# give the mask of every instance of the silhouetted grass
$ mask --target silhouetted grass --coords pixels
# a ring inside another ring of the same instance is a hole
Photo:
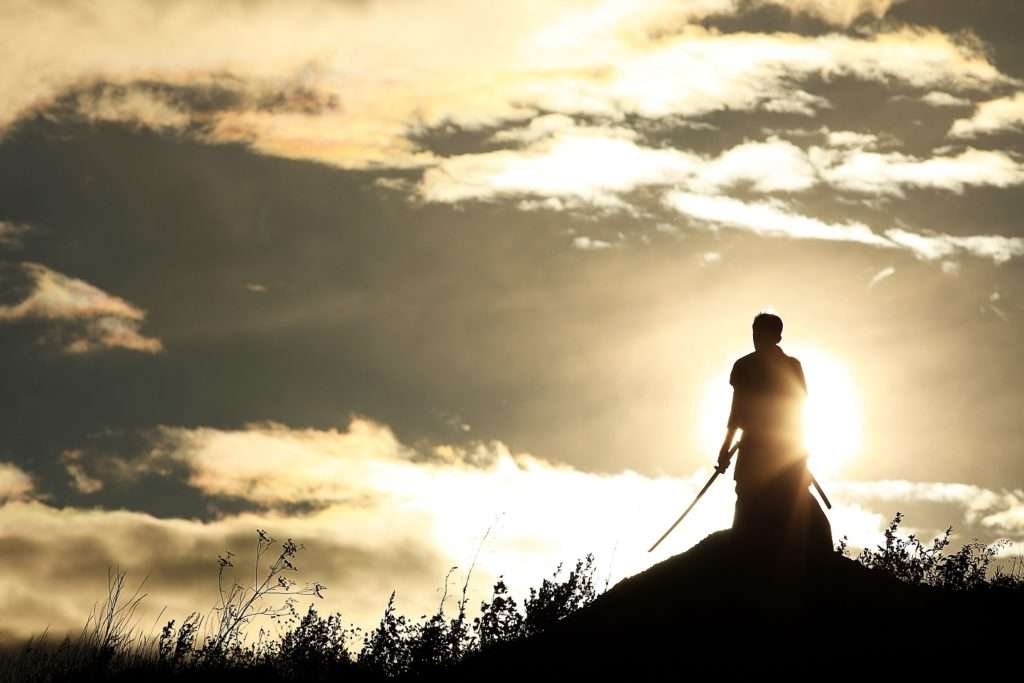
[[[231,553],[219,557],[220,600],[207,618],[195,612],[181,622],[167,621],[158,636],[142,635],[131,623],[144,594],[124,595],[125,573],[113,572],[108,578],[108,594],[102,605],[94,609],[80,635],[57,643],[47,642],[44,634],[1,656],[0,671],[3,680],[31,681],[94,680],[280,680],[284,681],[373,680],[420,676],[439,677],[467,656],[540,633],[596,599],[594,557],[589,554],[564,575],[560,564],[552,576],[531,590],[521,605],[511,596],[502,576],[494,584],[490,600],[481,603],[479,617],[467,618],[468,575],[454,616],[444,615],[444,596],[436,613],[412,620],[396,613],[393,592],[379,624],[368,632],[343,624],[340,612],[322,616],[313,605],[301,616],[294,607],[296,595],[323,597],[324,586],[315,582],[299,589],[287,575],[296,570],[292,561],[302,547],[287,539],[272,562],[262,567],[274,540],[258,529],[254,585],[224,588],[224,571],[235,562]],[[898,512],[877,549],[864,549],[854,560],[866,567],[891,574],[906,582],[966,593],[1000,591],[1024,594],[1024,566],[1017,561],[1010,571],[989,571],[1000,547],[974,542],[946,555],[951,530],[928,546],[912,535],[903,540],[896,534],[903,516]],[[249,631],[259,617],[279,623],[284,635],[270,640],[262,627],[255,639]],[[846,557],[848,550],[845,537],[835,550]],[[282,603],[268,605],[276,595]]]
[[[884,533],[884,542],[874,549],[866,548],[855,558],[858,563],[869,568],[884,571],[907,583],[923,585],[948,591],[986,592],[996,590],[1012,590],[1024,592],[1024,558],[1016,557],[1009,571],[999,567],[990,572],[991,565],[1008,541],[1002,540],[992,544],[984,544],[976,540],[965,544],[956,553],[946,554],[953,528],[948,526],[943,535],[927,546],[913,533],[902,539],[896,534],[903,519],[903,514],[898,511]],[[845,536],[835,549],[842,555],[848,555]]]

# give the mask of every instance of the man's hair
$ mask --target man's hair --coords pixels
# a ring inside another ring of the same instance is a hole
[[[776,338],[781,338],[783,327],[783,320],[778,316],[771,313],[763,312],[754,317],[753,324],[754,331],[764,331],[773,334]]]

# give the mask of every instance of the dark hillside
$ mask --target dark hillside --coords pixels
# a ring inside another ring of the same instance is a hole
[[[659,679],[708,670],[791,668],[795,660],[807,666],[834,658],[879,663],[904,656],[900,652],[943,652],[948,643],[957,653],[983,640],[1016,639],[1024,612],[1020,591],[979,590],[955,591],[904,582],[884,570],[867,567],[836,552],[812,559],[801,569],[763,548],[739,543],[730,529],[711,534],[696,546],[623,581],[538,636],[469,655],[459,670],[459,680],[528,679],[582,680],[589,677],[645,675]]]

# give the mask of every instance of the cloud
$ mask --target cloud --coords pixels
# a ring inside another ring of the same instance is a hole
[[[105,598],[107,571],[126,570],[129,592],[145,578],[144,600],[132,626],[151,636],[169,619],[180,621],[194,610],[207,617],[217,600],[217,556],[227,550],[235,552],[237,568],[228,570],[225,582],[252,580],[253,547],[258,527],[280,541],[290,537],[305,546],[294,559],[299,571],[291,576],[301,585],[315,580],[326,584],[325,601],[315,600],[316,607],[323,612],[342,611],[347,623],[371,628],[379,620],[390,591],[397,588],[399,609],[411,616],[435,610],[440,600],[439,587],[449,566],[469,561],[462,555],[454,562],[433,552],[429,528],[408,515],[402,518],[403,529],[387,529],[393,519],[372,514],[325,512],[297,519],[273,513],[236,515],[208,523],[185,519],[160,519],[144,513],[101,509],[57,508],[37,502],[10,502],[0,507],[0,550],[5,558],[0,574],[5,589],[0,598],[0,609],[5,616],[1,638],[19,640],[47,629],[54,636],[79,633],[94,603]],[[483,597],[489,576],[482,573],[483,585],[473,582],[472,598]],[[276,629],[267,620],[253,628]],[[314,600],[301,600],[297,605],[301,609]],[[345,524],[366,525],[354,529]]]
[[[713,157],[678,149],[645,147],[634,130],[580,125],[562,115],[541,117],[524,128],[501,132],[500,139],[522,143],[520,148],[449,157],[425,172],[416,191],[427,201],[446,202],[528,196],[526,208],[566,209],[583,203],[609,208],[627,206],[619,196],[642,187],[672,185],[679,189],[666,193],[664,203],[676,211],[705,222],[746,230],[762,235],[861,243],[880,247],[909,249],[921,258],[931,260],[966,253],[1002,263],[1023,253],[1023,238],[994,235],[959,236],[894,228],[880,234],[861,222],[831,223],[794,213],[781,201],[747,202],[718,194],[737,187],[760,193],[800,192],[823,182],[841,190],[883,196],[903,196],[906,187],[962,192],[966,186],[1004,187],[1024,183],[1024,167],[1005,152],[967,149],[958,154],[923,159],[896,152],[882,153],[865,150],[877,142],[876,136],[848,131],[827,132],[832,148],[812,147],[807,151],[775,136],[761,142],[744,142]],[[604,246],[585,239],[575,246],[584,248]]]
[[[873,134],[850,131],[826,131],[828,144],[833,147],[845,147],[868,148],[874,147],[878,142],[878,137]]]
[[[580,125],[564,115],[545,115],[524,126],[497,133],[495,140],[520,143],[516,148],[464,154],[445,158],[425,171],[416,191],[424,200],[449,203],[531,195],[610,207],[623,204],[619,196],[641,187],[671,185],[693,192],[712,194],[739,187],[761,193],[802,192],[824,183],[842,191],[881,196],[904,196],[906,188],[927,188],[959,193],[969,186],[1008,187],[1024,183],[1024,165],[1004,151],[988,151],[968,148],[958,154],[921,158],[901,153],[868,151],[880,142],[875,134],[823,130],[831,147],[812,146],[807,150],[773,135],[762,141],[745,141],[712,157],[674,148],[645,146],[635,130],[608,126]],[[534,200],[523,208],[565,208],[573,204],[539,204]]]
[[[666,206],[692,218],[715,225],[740,229],[764,236],[780,236],[801,239],[816,239],[859,243],[882,247],[894,247],[892,243],[863,223],[851,222],[840,224],[828,223],[818,219],[793,213],[781,202],[773,201],[749,203],[728,197],[673,191],[665,194],[663,200]]]
[[[936,482],[913,482],[902,480],[883,480],[867,482],[841,482],[834,487],[836,496],[851,501],[923,502],[953,504],[962,507],[965,521],[970,524],[978,523],[998,533],[1018,533],[1024,531],[1024,490],[1004,490],[999,492],[969,484]]]
[[[1004,493],[1002,499],[1002,510],[985,514],[981,519],[981,524],[987,527],[1001,531],[1024,532],[1024,491],[1018,490],[1011,493]]]
[[[968,186],[1007,187],[1024,183],[1024,166],[1006,152],[979,150],[970,147],[954,156],[940,156],[924,159],[896,152],[880,153],[857,149],[840,151],[813,147],[807,152],[824,181],[840,190],[877,195],[903,196],[905,188],[932,188],[960,193]]]
[[[663,195],[663,202],[666,206],[692,218],[716,226],[734,228],[765,236],[850,242],[885,248],[903,248],[912,251],[918,258],[933,260],[964,252],[978,257],[989,258],[997,264],[1024,254],[1024,238],[993,235],[957,236],[939,233],[916,233],[900,228],[887,229],[882,235],[861,222],[831,223],[793,212],[781,201],[745,202],[728,197],[673,191]]]
[[[829,103],[799,87],[800,82],[816,77],[831,79],[843,77],[880,82],[898,82],[917,87],[985,88],[1011,81],[1001,74],[980,53],[937,32],[907,28],[862,38],[833,34],[811,37],[783,34],[720,33],[692,25],[656,41],[641,42],[636,49],[622,53],[608,49],[606,59],[594,58],[604,69],[599,78],[578,77],[534,82],[527,91],[525,100],[544,110],[615,118],[628,113],[650,118],[678,115],[692,118],[721,110],[746,111],[764,110],[809,115]]]
[[[71,478],[73,487],[80,493],[87,494],[98,492],[103,488],[103,484],[102,480],[89,476],[86,472],[81,462],[83,452],[79,449],[69,449],[62,452],[60,460],[63,463],[68,474]]]
[[[760,0],[755,4],[780,6],[794,13],[802,13],[809,14],[830,23],[842,26],[847,26],[866,14],[876,18],[882,18],[892,6],[904,0]]]
[[[606,241],[585,236],[578,236],[573,239],[572,244],[574,248],[586,251],[593,251],[609,249],[616,245]]]
[[[815,170],[801,149],[789,142],[770,136],[765,142],[746,142],[725,151],[715,159],[704,162],[693,178],[687,184],[692,190],[713,192],[723,188],[749,184],[752,190],[765,193],[778,192],[794,192],[809,189],[817,183]]]
[[[1013,95],[980,103],[971,117],[958,119],[953,124],[949,132],[950,137],[963,138],[973,138],[979,135],[1010,130],[1019,130],[1024,128],[1024,92],[1018,92]]]
[[[953,107],[968,106],[972,105],[972,101],[966,98],[958,97],[948,93],[940,91],[932,91],[921,97],[922,101],[932,106],[939,107]]]
[[[521,137],[532,140],[529,146],[520,149],[468,154],[447,158],[425,172],[417,190],[428,201],[449,202],[505,196],[531,195],[573,197],[595,204],[607,204],[620,194],[644,185],[679,182],[693,176],[703,163],[697,154],[670,149],[655,149],[637,145],[638,133],[628,129],[585,126],[551,128],[543,139],[533,139],[534,131],[529,129]]]
[[[77,93],[72,104],[75,113],[91,122],[119,123],[159,130],[178,130],[186,128],[191,120],[189,112],[175,103],[173,99],[158,91],[150,89],[117,87],[106,85],[85,92]]]
[[[1024,255],[1024,238],[995,235],[957,236],[937,233],[919,234],[895,228],[886,231],[885,236],[894,243],[912,249],[917,256],[929,260],[940,259],[961,252],[984,258],[990,258],[996,263],[1003,263],[1014,257]]]
[[[789,142],[773,137],[761,142],[746,142],[729,149],[716,157],[705,157],[692,152],[669,148],[653,148],[640,145],[638,132],[623,128],[576,125],[570,120],[557,116],[557,125],[549,125],[550,117],[540,117],[540,125],[505,132],[501,138],[528,142],[526,146],[516,149],[461,155],[447,158],[425,172],[417,190],[426,201],[451,202],[507,196],[534,195],[552,198],[574,198],[588,203],[611,206],[620,201],[615,197],[643,186],[680,185],[702,192],[713,192],[729,187],[746,186],[757,192],[793,192],[807,189],[816,183],[815,170],[802,150]],[[546,208],[566,207],[547,203]]]
[[[0,247],[16,248],[20,247],[20,239],[22,235],[30,231],[30,226],[22,224],[0,221]]]
[[[29,498],[34,491],[34,483],[30,476],[14,464],[0,461],[0,504],[13,500],[23,500]]]
[[[871,279],[868,284],[868,289],[873,288],[881,282],[895,274],[896,270],[895,268],[890,266],[878,271]]]
[[[169,462],[184,463],[189,469],[189,484],[208,494],[240,498],[271,506],[303,502],[337,502],[346,500],[362,492],[368,481],[385,481],[393,464],[414,460],[417,453],[400,444],[389,429],[368,420],[355,419],[347,431],[292,430],[278,424],[254,425],[245,430],[229,431],[206,429],[160,428],[157,439],[159,444],[139,466],[145,471]]]
[[[43,320],[61,323],[70,329],[65,351],[69,353],[83,353],[103,348],[121,348],[153,354],[162,350],[162,343],[157,339],[144,336],[138,331],[146,313],[122,299],[107,293],[84,281],[66,276],[39,264],[26,262],[21,266],[32,281],[33,291],[19,303],[0,307],[0,322],[15,322],[27,320]]]
[[[960,271],[960,266],[958,262],[946,260],[941,263],[941,270],[945,275],[955,276],[959,275]]]
[[[530,211],[543,210],[560,211],[564,210],[570,206],[557,197],[549,197],[542,200],[525,199],[518,202],[515,206],[521,211]]]
[[[39,111],[48,111],[68,93],[81,93],[60,105],[85,119],[186,131],[210,143],[237,142],[265,154],[318,161],[348,168],[413,168],[433,165],[436,157],[413,142],[414,135],[449,124],[474,129],[526,120],[541,111],[622,120],[624,116],[693,118],[715,111],[774,111],[808,115],[829,104],[799,86],[804,81],[845,77],[924,88],[986,90],[1012,81],[993,66],[982,49],[933,30],[904,28],[865,36],[721,33],[688,22],[747,10],[751,4],[732,0],[689,2],[617,0],[550,2],[525,13],[517,3],[480,3],[469,0],[439,0],[433,3],[348,3],[314,0],[299,7],[257,0],[214,7],[198,0],[158,3],[110,0],[99,10],[84,0],[41,5],[31,0],[11,0],[7,15],[18,18],[0,25],[0,57],[7,66],[0,78],[0,130]],[[784,6],[844,26],[862,14],[882,16],[890,2],[809,0]],[[226,93],[228,102],[211,105],[212,98],[195,101],[202,93]],[[173,88],[194,94],[171,95]]]

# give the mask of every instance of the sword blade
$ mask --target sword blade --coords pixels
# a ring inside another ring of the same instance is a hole
[[[827,509],[831,510],[833,506],[819,483],[812,473],[811,475],[812,483],[822,500],[825,504]]]
[[[687,509],[683,513],[661,537],[649,548],[648,552],[652,552],[671,532],[685,517],[710,487],[719,474],[723,474],[727,467],[720,471],[717,467],[705,485]],[[730,448],[729,453],[730,458],[736,452],[739,447],[741,442],[737,442]]]
[[[649,548],[648,552],[653,551],[674,529],[685,517],[709,488],[720,473],[716,470],[700,492],[689,506],[683,513],[655,543]]]

